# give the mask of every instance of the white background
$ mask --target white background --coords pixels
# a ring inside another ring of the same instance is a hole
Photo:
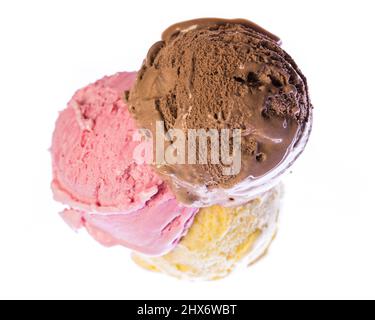
[[[374,103],[375,81],[374,9],[371,1],[295,1],[279,0],[209,1],[197,0],[180,1],[38,1],[0,1],[0,200],[0,298],[74,298],[165,299],[178,298],[217,299],[312,298],[375,298],[375,266],[374,151],[375,107]],[[125,248],[104,249],[83,233],[76,235],[57,216],[61,206],[53,202],[49,185],[51,179],[49,149],[55,118],[77,89],[105,75],[121,71],[138,69],[150,45],[158,40],[163,29],[177,21],[206,16],[233,18],[241,17],[253,20],[281,37],[285,48],[295,59],[308,78],[315,111],[314,130],[308,147],[293,169],[293,174],[286,177],[287,193],[278,236],[267,257],[250,269],[236,273],[227,279],[215,282],[191,283],[144,271],[133,265]]]

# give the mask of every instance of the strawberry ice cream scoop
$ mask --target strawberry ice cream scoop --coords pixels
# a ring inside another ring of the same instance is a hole
[[[178,203],[166,184],[147,164],[139,164],[134,157],[136,149],[143,142],[133,138],[138,131],[125,103],[123,97],[125,91],[129,90],[135,78],[136,73],[120,73],[101,80],[78,91],[69,103],[67,108],[61,113],[57,121],[52,143],[53,182],[52,187],[55,199],[69,206],[62,214],[65,221],[75,229],[85,227],[96,240],[107,246],[122,245],[149,255],[161,255],[173,249],[179,240],[186,232],[193,219],[197,209],[184,207]]]

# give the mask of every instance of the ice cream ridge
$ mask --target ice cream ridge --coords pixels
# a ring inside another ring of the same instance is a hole
[[[280,180],[282,176],[303,151],[310,135],[312,122],[312,107],[305,78],[294,61],[281,47],[280,39],[252,22],[242,19],[232,20],[208,18],[181,22],[170,27],[162,34],[162,39],[151,47],[138,73],[121,73],[105,78],[78,91],[58,118],[52,144],[53,188],[55,199],[67,207],[60,215],[75,230],[85,228],[94,239],[107,246],[120,245],[134,250],[133,260],[145,269],[165,273],[178,278],[212,280],[224,277],[240,265],[249,265],[264,255],[276,234],[279,211],[283,190]]]

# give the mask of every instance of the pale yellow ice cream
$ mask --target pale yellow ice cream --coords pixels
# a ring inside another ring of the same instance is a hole
[[[188,233],[173,251],[163,257],[150,257],[134,253],[133,260],[139,265],[149,270],[165,273],[178,278],[210,280],[218,279],[226,276],[238,265],[242,262],[248,265],[253,263],[265,254],[276,233],[278,216],[282,194],[282,187],[278,186],[243,206],[232,208],[227,208],[216,206],[201,209]]]

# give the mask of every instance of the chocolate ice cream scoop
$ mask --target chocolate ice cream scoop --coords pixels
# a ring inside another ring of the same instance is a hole
[[[229,140],[218,139],[219,143],[227,141],[235,156],[235,129],[239,130],[241,136],[240,145],[240,169],[229,174],[225,169],[229,165],[210,156],[213,146],[213,141],[208,146],[207,163],[190,164],[187,154],[185,163],[172,164],[164,162],[156,164],[157,171],[167,180],[181,202],[195,206],[209,206],[215,204],[230,206],[244,203],[277,184],[280,175],[290,166],[303,150],[311,129],[312,108],[308,94],[306,79],[290,56],[279,47],[280,40],[268,31],[246,20],[198,19],[173,25],[164,32],[163,39],[152,46],[138,75],[137,81],[129,96],[130,110],[140,127],[148,129],[155,135],[157,134],[157,123],[163,120],[165,133],[171,129],[181,129],[188,138],[190,129],[216,130],[221,139],[225,128],[230,130]]]

